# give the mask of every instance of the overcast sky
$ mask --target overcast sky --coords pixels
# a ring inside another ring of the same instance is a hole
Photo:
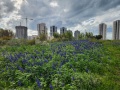
[[[107,25],[107,39],[111,39],[112,37],[112,31],[113,21],[120,19],[120,0],[0,0],[0,27],[3,28],[9,28],[13,30],[15,33],[15,27],[16,25],[20,25],[20,21],[22,25],[26,25],[25,20],[26,19],[21,19],[27,17],[30,19],[34,19],[32,20],[28,20],[28,35],[37,35],[37,24],[40,23],[46,23],[47,28],[49,33],[49,27],[52,25],[54,25],[58,27],[58,31],[59,33],[59,28],[64,26],[73,31],[78,30],[82,32],[88,31],[89,32],[90,31],[94,33],[94,35],[98,34],[98,25],[101,23],[106,23]]]

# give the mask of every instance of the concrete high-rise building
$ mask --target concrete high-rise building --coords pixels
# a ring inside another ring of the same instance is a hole
[[[55,26],[51,26],[50,29],[50,36],[52,37],[54,33],[58,32],[57,31],[57,27]]]
[[[113,40],[120,40],[120,20],[116,20],[118,21],[114,21],[113,24]]]
[[[67,28],[63,27],[61,28],[60,29],[60,34],[63,34],[67,32]]]
[[[74,32],[74,36],[76,40],[77,39],[78,40],[80,33],[81,32],[77,30]]]
[[[17,26],[15,27],[16,29],[16,38],[19,39],[27,39],[27,27],[23,26]]]
[[[102,35],[102,40],[106,40],[106,35],[107,25],[105,23],[101,23],[100,25],[99,23],[99,35]]]
[[[47,36],[47,28],[45,23],[39,23],[41,24],[37,24],[38,36],[40,36],[42,34],[46,34]]]

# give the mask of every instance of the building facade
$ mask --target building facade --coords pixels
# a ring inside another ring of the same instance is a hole
[[[80,33],[81,32],[77,30],[74,32],[74,36],[76,40],[78,40]]]
[[[47,34],[47,28],[45,23],[39,23],[41,24],[37,24],[38,36],[40,36],[42,34]]]
[[[61,28],[60,29],[60,34],[63,34],[67,32],[67,28],[63,27]]]
[[[50,36],[52,37],[54,33],[58,32],[57,31],[57,27],[55,26],[51,26],[50,29]]]
[[[101,23],[100,25],[99,23],[99,35],[102,35],[102,40],[106,40],[106,35],[107,25],[105,23]]]
[[[113,24],[113,40],[120,40],[120,20],[116,20],[118,21],[114,21]]]
[[[19,39],[27,39],[27,27],[23,26],[17,26],[15,27],[16,29],[16,38]]]

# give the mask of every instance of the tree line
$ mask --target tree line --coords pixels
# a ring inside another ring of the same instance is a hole
[[[12,30],[4,29],[0,28],[0,40],[9,40],[13,38],[14,36],[14,34]]]
[[[73,36],[71,31],[67,31],[66,33],[62,34],[56,33],[58,32],[53,33],[53,37],[55,37],[51,40],[54,41],[67,41],[76,40],[89,39],[97,39],[98,40],[102,38],[102,35],[96,35],[94,36],[92,32],[81,33],[78,35],[78,39],[77,39],[74,37]],[[42,34],[38,37],[40,41],[46,41],[47,39],[47,34]]]
[[[55,33],[53,34],[54,38],[59,39],[57,40],[68,41],[73,40],[77,40],[75,37],[73,37],[72,33],[69,31],[67,31],[67,32],[61,35],[59,33]],[[78,36],[78,40],[84,39],[97,39],[98,40],[102,38],[102,35],[96,35],[94,36],[92,32],[88,32],[84,33],[80,33]]]
[[[67,31],[67,32],[63,34],[55,33],[53,35],[54,38],[53,41],[67,41],[76,40],[75,36],[74,38],[71,31]],[[14,35],[13,31],[8,29],[4,29],[0,28],[0,40],[11,40],[14,36]],[[93,36],[93,33],[91,32],[87,32],[85,33],[81,33],[78,35],[78,39],[93,39],[93,38],[98,40],[102,38],[102,35],[99,35]],[[41,34],[39,37],[40,41],[46,41],[47,39],[47,34]]]

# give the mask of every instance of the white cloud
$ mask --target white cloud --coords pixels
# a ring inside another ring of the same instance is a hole
[[[89,19],[85,21],[82,22],[83,27],[84,26],[88,25],[92,25],[95,24],[95,20],[96,19],[92,18],[90,19]]]
[[[17,0],[15,4],[13,5],[18,9],[20,9],[20,5],[22,4],[22,0],[17,1],[19,0]]]
[[[28,29],[28,36],[37,35],[38,35],[36,30]]]
[[[81,23],[83,24],[78,24],[74,27],[71,27],[71,28],[73,31],[78,30],[82,32],[86,32],[85,31],[89,32],[90,31],[94,33],[94,35],[97,35],[98,33],[98,28],[100,23],[106,23],[107,25],[107,29],[113,27],[112,24],[113,26],[113,21],[120,19],[120,9],[119,11],[120,7],[115,7],[117,8],[111,9],[110,10],[105,12],[101,15],[99,15],[95,17],[89,19],[82,22]],[[107,39],[112,39],[112,32],[108,32],[107,30]]]
[[[59,6],[57,2],[54,1],[50,3],[50,6],[53,7],[58,7]]]

